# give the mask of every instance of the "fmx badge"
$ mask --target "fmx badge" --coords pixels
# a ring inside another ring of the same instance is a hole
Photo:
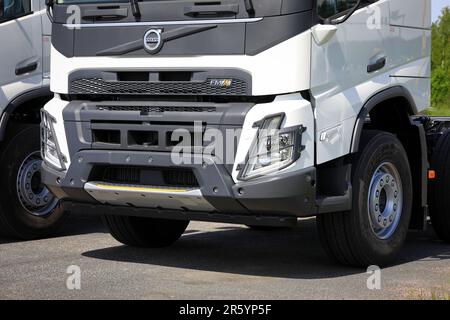
[[[152,54],[159,52],[162,47],[163,43],[162,36],[162,29],[150,29],[145,33],[143,43],[144,43],[144,47],[146,51]]]
[[[220,88],[227,88],[231,87],[233,81],[231,80],[233,79],[211,79],[210,81],[210,85],[211,87]]]

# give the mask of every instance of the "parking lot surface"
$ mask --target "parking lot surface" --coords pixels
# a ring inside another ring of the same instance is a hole
[[[162,249],[143,249],[126,247],[114,240],[104,228],[99,218],[78,215],[69,218],[59,237],[41,240],[22,242],[0,239],[0,299],[254,299],[448,299],[450,290],[450,245],[438,241],[431,228],[426,232],[410,232],[404,249],[395,265],[381,270],[381,289],[369,290],[367,284],[369,276],[366,270],[342,267],[329,261],[322,249],[316,232],[314,219],[302,221],[297,228],[266,231],[257,231],[234,225],[192,222],[185,234],[173,247]],[[69,284],[74,283],[67,272],[70,265],[80,269],[80,290]]]

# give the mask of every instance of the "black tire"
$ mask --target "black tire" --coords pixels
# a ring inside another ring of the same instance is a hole
[[[118,241],[126,245],[130,246],[152,248],[166,247],[171,245],[180,238],[186,229],[190,221],[182,220],[174,220],[147,218],[127,216],[113,216],[111,215],[103,217],[104,222],[113,237]]]
[[[436,180],[430,181],[430,216],[433,227],[440,239],[450,243],[450,160],[450,129],[440,138],[433,153],[431,164],[431,168],[436,171]]]
[[[408,230],[411,217],[412,201],[412,181],[409,163],[406,152],[401,143],[395,136],[389,133],[374,130],[364,132],[362,137],[360,151],[353,161],[352,171],[353,200],[351,212],[342,212],[322,215],[317,217],[317,224],[320,237],[323,246],[328,255],[334,260],[342,264],[355,267],[366,267],[372,265],[384,266],[393,262],[404,243]],[[402,182],[402,212],[397,221],[396,227],[392,227],[392,234],[384,239],[377,235],[373,229],[368,206],[369,188],[374,174],[379,166],[388,162],[395,167]]]
[[[40,212],[41,208],[26,207],[19,191],[18,178],[19,172],[22,172],[24,161],[32,155],[36,161],[40,161],[40,130],[38,125],[24,125],[17,126],[15,131],[8,136],[7,141],[0,151],[0,218],[0,235],[6,237],[28,240],[55,235],[65,217],[64,209],[56,199],[50,202],[44,207],[45,211]],[[38,187],[44,188],[37,177]],[[38,175],[40,164],[36,171]]]
[[[257,231],[271,231],[278,230],[286,228],[286,227],[269,226],[251,225],[246,225],[249,229]]]

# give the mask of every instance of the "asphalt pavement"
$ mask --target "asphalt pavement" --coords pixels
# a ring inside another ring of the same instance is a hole
[[[0,239],[0,299],[233,299],[444,299],[449,299],[450,287],[450,245],[439,241],[431,228],[425,232],[411,232],[396,265],[380,270],[380,289],[368,290],[367,281],[370,276],[365,270],[343,267],[329,261],[320,245],[314,219],[301,221],[297,228],[266,231],[256,231],[238,225],[192,222],[184,235],[174,246],[163,249],[145,249],[126,247],[114,240],[104,228],[99,217],[77,216],[69,217],[59,237],[48,239],[23,242]]]

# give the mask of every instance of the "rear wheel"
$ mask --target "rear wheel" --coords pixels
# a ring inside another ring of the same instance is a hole
[[[40,131],[38,125],[29,125],[18,128],[1,151],[0,162],[0,191],[0,235],[23,239],[32,239],[54,235],[64,218],[64,211],[58,200],[41,182],[40,170],[42,162],[40,155]]]
[[[368,131],[363,133],[362,146],[353,163],[352,183],[353,189],[353,202],[351,211],[323,215],[318,217],[318,226],[320,237],[324,247],[329,255],[342,264],[359,267],[374,265],[382,266],[393,262],[403,244],[407,234],[411,215],[412,199],[412,180],[407,155],[401,143],[394,135],[379,131]]]
[[[104,216],[104,221],[112,236],[118,241],[126,245],[140,247],[146,247],[153,248],[164,247],[172,245],[175,241],[179,239],[186,229],[190,221],[182,220],[174,220],[147,218],[127,216]]]
[[[446,242],[450,242],[450,160],[450,129],[439,140],[433,154],[431,164],[431,168],[436,171],[436,180],[430,181],[430,216],[433,227],[440,238]]]

